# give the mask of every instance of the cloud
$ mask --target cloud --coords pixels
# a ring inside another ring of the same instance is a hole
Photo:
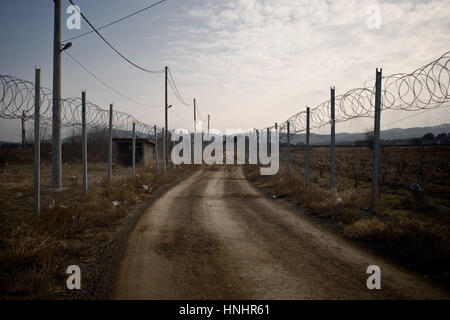
[[[180,79],[185,84],[202,89],[198,98],[214,114],[218,128],[266,126],[276,120],[280,121],[303,108],[307,104],[313,106],[327,99],[329,85],[334,84],[341,93],[355,87],[361,86],[364,81],[373,78],[376,67],[383,66],[386,73],[408,72],[447,51],[450,36],[448,18],[450,10],[448,1],[417,2],[405,1],[397,2],[351,1],[303,1],[295,0],[261,1],[232,0],[227,2],[217,1],[200,1],[172,20],[170,29],[175,39],[170,42],[165,54],[181,75]],[[377,4],[381,10],[381,30],[369,30],[366,25],[368,5]]]

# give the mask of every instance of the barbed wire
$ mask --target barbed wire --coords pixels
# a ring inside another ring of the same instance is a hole
[[[0,75],[0,118],[9,119],[20,119],[23,115],[27,119],[34,119],[34,99],[35,91],[33,82],[6,75]],[[131,130],[133,121],[136,125],[136,131],[150,137],[154,136],[154,126],[145,123],[138,120],[133,116],[127,113],[113,110],[113,128],[127,132]],[[61,123],[62,127],[67,127],[75,125],[81,125],[81,112],[82,100],[78,97],[67,98],[61,99]],[[109,126],[109,109],[103,109],[99,106],[87,100],[86,103],[86,113],[87,125],[92,128],[105,128]],[[52,91],[47,88],[40,88],[41,107],[40,109],[41,121],[43,125],[50,125],[52,121]],[[161,132],[162,128],[157,128],[157,132]]]
[[[382,110],[393,110],[414,111],[430,109],[434,109],[450,103],[450,51],[446,51],[442,56],[410,73],[399,73],[382,77]],[[374,114],[375,90],[375,80],[365,81],[364,87],[352,89],[341,95],[335,97],[335,119],[336,123],[342,122],[358,118],[373,118]],[[331,120],[330,115],[331,99],[310,109],[310,129],[317,129],[329,124]],[[306,109],[290,117],[280,125],[280,131],[286,131],[288,120],[290,123],[290,132],[294,134],[306,130]]]

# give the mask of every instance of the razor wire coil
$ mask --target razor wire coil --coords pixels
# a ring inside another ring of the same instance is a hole
[[[382,77],[382,102],[381,106],[382,110],[393,110],[416,111],[439,108],[448,105],[450,101],[450,50],[437,59],[409,73],[399,73]],[[374,118],[375,88],[375,80],[365,82],[363,87],[352,89],[341,95],[335,96],[335,119],[336,123],[364,117]],[[310,109],[310,129],[319,129],[331,122],[331,99],[330,99]],[[290,122],[290,132],[294,134],[306,130],[306,111],[300,111],[280,124],[280,131],[287,131],[287,122]]]

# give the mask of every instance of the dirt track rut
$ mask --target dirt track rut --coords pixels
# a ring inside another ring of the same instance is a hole
[[[150,206],[140,219],[129,239],[116,281],[113,298],[118,299],[404,299],[449,298],[449,294],[433,286],[425,279],[366,251],[325,230],[289,206],[267,197],[247,182],[239,166],[223,166],[201,170],[167,192]],[[366,267],[373,264],[381,266],[381,290],[368,290],[366,286]]]

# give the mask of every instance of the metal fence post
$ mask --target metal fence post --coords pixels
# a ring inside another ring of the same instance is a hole
[[[165,173],[167,169],[166,157],[167,157],[166,151],[167,141],[167,132],[166,132],[164,127],[163,126],[164,138],[164,142],[166,143],[163,143],[163,172]]]
[[[267,128],[266,131],[266,135],[267,151],[267,155],[272,154],[271,145],[271,139],[270,132],[270,128]],[[270,154],[269,152],[270,149]]]
[[[136,137],[135,124],[133,121],[132,128],[132,175],[133,177],[136,176]]]
[[[305,185],[306,187],[309,183],[309,158],[310,138],[310,109],[311,108],[307,107],[307,111],[306,115],[307,119],[306,124],[306,145],[305,164]]]
[[[156,170],[159,170],[159,165],[158,148],[158,141],[157,128],[155,124],[154,126],[155,143],[155,166]]]
[[[195,136],[196,132],[195,134],[196,129],[194,132],[190,134],[191,142],[191,164],[194,164],[195,160],[195,155],[194,142]]]
[[[376,213],[377,203],[377,193],[378,177],[379,155],[379,148],[380,126],[381,104],[382,69],[378,70],[378,67],[376,70],[376,81],[375,104],[374,131],[373,142],[373,152],[372,175],[372,186],[371,205],[372,213]]]
[[[25,149],[26,139],[25,125],[26,119],[25,111],[23,111],[21,119],[22,131],[22,149]]]
[[[113,104],[110,104],[109,124],[109,135],[108,140],[109,138],[108,145],[108,183],[111,183],[112,177],[112,153],[113,125]]]
[[[335,88],[331,86],[331,188],[332,194],[334,197],[335,191]]]
[[[287,175],[289,179],[290,177],[290,123],[291,122],[287,121]]]
[[[35,108],[34,131],[34,211],[36,215],[40,215],[40,106],[41,102],[40,97],[40,69],[36,68],[35,71]]]
[[[259,148],[260,150],[259,141],[259,130],[257,129],[255,129],[256,137],[256,144],[257,148],[256,157],[256,164],[258,164],[259,154]]]
[[[87,140],[86,119],[86,92],[82,90],[82,160],[83,182],[83,188],[84,194],[87,194],[88,186],[87,164]]]
[[[278,129],[278,123],[275,123],[275,131],[279,130]],[[272,150],[271,149],[271,151],[272,151]],[[272,154],[272,153],[271,152],[271,154]]]
[[[172,141],[172,136],[174,133],[174,128],[171,133],[171,146],[170,155],[172,154],[172,150],[173,150],[175,145],[175,141]],[[173,168],[177,167],[176,166],[174,162],[172,160],[172,164]],[[172,159],[172,155],[171,158]]]

